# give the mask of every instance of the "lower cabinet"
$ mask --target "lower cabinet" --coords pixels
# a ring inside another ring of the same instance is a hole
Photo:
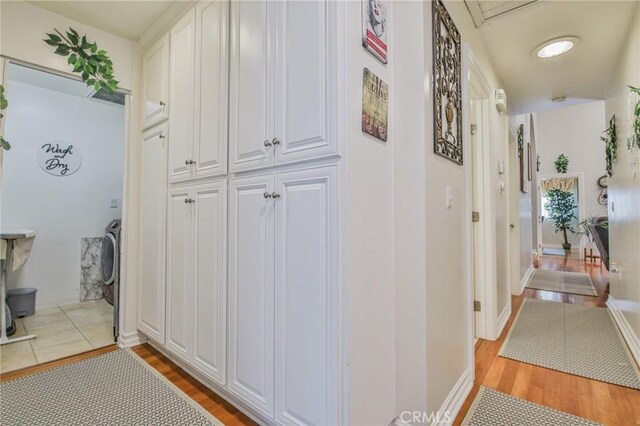
[[[238,398],[281,424],[327,425],[339,424],[338,407],[338,357],[339,353],[337,263],[338,249],[336,167],[323,167],[313,169],[230,180],[229,230],[229,343],[229,389]]]

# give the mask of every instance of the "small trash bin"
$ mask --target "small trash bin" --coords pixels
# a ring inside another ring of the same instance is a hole
[[[7,291],[7,300],[13,319],[34,315],[35,311],[36,296],[37,288],[20,288],[18,289],[14,289]]]

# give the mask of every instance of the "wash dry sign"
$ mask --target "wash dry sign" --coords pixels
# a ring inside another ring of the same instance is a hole
[[[60,142],[48,142],[41,146],[37,153],[37,161],[40,167],[46,172],[52,175],[64,177],[72,174],[79,170],[82,160],[78,148],[73,145]]]

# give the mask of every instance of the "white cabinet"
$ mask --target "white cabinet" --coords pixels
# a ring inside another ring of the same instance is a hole
[[[247,403],[283,424],[338,424],[338,368],[338,291],[337,254],[338,250],[336,168],[334,166],[231,180],[230,185],[229,285],[230,351],[230,390]]]
[[[171,101],[171,112],[169,118],[169,122],[172,134],[169,153],[169,181],[174,182],[190,178],[193,161],[192,150],[194,130],[194,76],[195,54],[195,10],[191,9],[173,26],[170,32],[170,58],[169,93]]]
[[[229,390],[255,409],[268,416],[272,416],[274,405],[274,373],[273,369],[274,357],[274,265],[273,261],[274,237],[273,200],[264,196],[273,193],[274,179],[272,175],[230,180],[229,191],[229,376]]]
[[[223,175],[227,173],[228,120],[228,42],[229,3],[225,1],[218,0],[211,2],[200,2],[196,6],[195,83],[195,129],[193,155],[193,177],[197,178],[210,176]]]
[[[168,132],[166,123],[144,133],[142,139],[140,173],[141,184],[140,189],[140,217],[138,287],[138,328],[150,337],[158,342],[163,343],[165,338],[165,255],[167,172],[167,144]]]
[[[229,134],[230,170],[235,172],[260,168],[335,155],[339,153],[337,143],[336,116],[341,110],[337,101],[337,79],[336,2],[295,1],[277,2],[231,2],[230,71],[230,125]]]
[[[165,35],[144,52],[142,64],[143,82],[143,128],[146,129],[168,118],[169,106],[169,36]]]

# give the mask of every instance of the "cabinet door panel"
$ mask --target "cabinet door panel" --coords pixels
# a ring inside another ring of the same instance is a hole
[[[281,144],[276,151],[276,163],[280,164],[328,156],[337,154],[337,137],[335,116],[338,112],[336,77],[338,71],[336,65],[336,2],[308,1],[283,1],[274,3],[278,11],[277,16],[277,81],[276,134],[281,140]]]
[[[195,86],[196,116],[194,152],[195,166],[195,177],[212,176],[226,174],[227,164],[228,76],[228,2],[224,0],[217,0],[213,2],[201,2],[196,5],[196,63]]]
[[[195,317],[192,361],[199,370],[222,385],[226,383],[226,253],[227,205],[226,180],[198,186],[193,188],[194,199],[193,244],[195,248],[193,269],[194,273],[193,281],[195,287],[193,295],[194,317]]]
[[[172,136],[170,147],[169,164],[169,181],[173,182],[190,179],[192,166],[186,163],[192,159],[192,150],[194,127],[194,91],[195,41],[195,10],[192,9],[175,24],[170,33],[171,37],[170,58],[170,86],[171,112],[169,120]]]
[[[167,118],[169,111],[169,36],[165,35],[148,49],[145,52],[143,56],[143,91],[144,95],[143,104],[143,128],[147,128]]]
[[[191,323],[192,309],[189,289],[190,275],[190,247],[192,214],[193,208],[187,201],[190,195],[187,189],[173,189],[169,191],[167,220],[168,224],[167,253],[167,325],[166,348],[184,360],[188,360],[189,346],[189,339],[188,330],[191,330]]]
[[[273,412],[273,320],[274,316],[273,295],[273,199],[265,198],[263,194],[273,192],[273,175],[230,180],[229,213],[229,319],[230,323],[229,374],[229,389],[236,395],[258,410],[270,416]]]
[[[167,144],[168,132],[166,123],[144,133],[142,140],[141,161],[140,221],[138,311],[138,328],[148,336],[160,343],[164,343],[165,335],[165,251],[166,217],[167,165]]]
[[[336,167],[325,167],[276,175],[276,191],[281,195],[275,204],[276,231],[275,300],[276,420],[283,424],[316,425],[339,425],[338,408],[338,368],[339,334],[338,329],[337,214]]]
[[[274,146],[265,146],[265,141],[273,139],[273,77],[269,60],[271,46],[272,8],[270,1],[232,1],[231,5],[230,70],[230,142],[229,146],[230,160],[229,167],[231,171],[249,170],[273,165],[274,157]]]

